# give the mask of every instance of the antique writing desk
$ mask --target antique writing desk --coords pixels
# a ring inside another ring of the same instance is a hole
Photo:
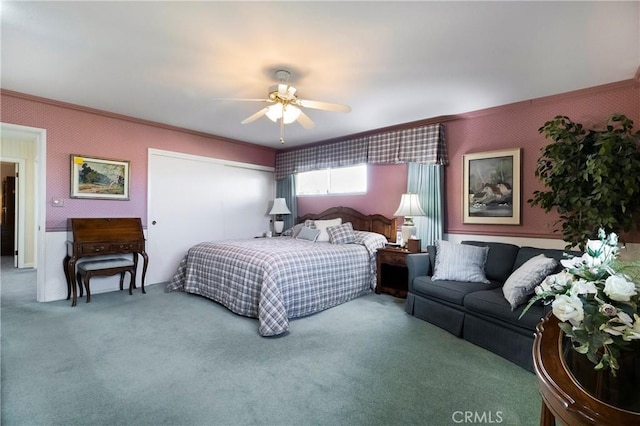
[[[144,261],[143,265],[142,278],[143,290],[148,261],[148,256],[145,251],[145,241],[140,218],[69,218],[69,224],[70,234],[67,243],[67,252],[63,262],[64,271],[66,276],[68,293],[67,300],[72,296],[72,307],[77,305],[76,261],[81,258],[100,255],[133,254],[134,268],[137,268],[138,255],[142,256]]]

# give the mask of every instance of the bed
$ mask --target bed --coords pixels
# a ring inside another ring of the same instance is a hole
[[[288,236],[242,240],[204,242],[193,246],[183,258],[176,273],[167,286],[167,291],[182,291],[206,297],[223,305],[236,314],[259,319],[259,335],[266,336],[281,335],[289,331],[289,320],[312,314],[332,307],[368,293],[375,289],[376,272],[375,251],[390,241],[395,241],[396,220],[379,215],[364,215],[353,209],[345,207],[336,207],[316,215],[306,215],[298,218],[298,223],[311,225],[311,221],[323,221],[340,218],[343,224],[352,223],[354,243],[334,244],[330,242],[314,242]]]

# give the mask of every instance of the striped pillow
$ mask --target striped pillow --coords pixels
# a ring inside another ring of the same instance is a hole
[[[491,283],[486,277],[484,269],[490,247],[480,247],[476,246],[451,243],[443,240],[436,241],[436,257],[434,273],[431,279],[435,281],[440,280],[470,282]]]
[[[542,282],[547,276],[553,272],[558,265],[558,261],[552,258],[548,258],[543,254],[539,254],[526,262],[509,276],[503,287],[503,294],[505,298],[511,306],[512,311],[525,302],[534,292],[534,288]]]
[[[330,243],[335,244],[347,244],[355,242],[355,234],[351,222],[347,222],[340,225],[328,227],[326,230],[329,236]]]

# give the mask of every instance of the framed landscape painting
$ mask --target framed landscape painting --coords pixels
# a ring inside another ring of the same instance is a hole
[[[521,185],[520,181],[521,171],[521,152],[519,148],[488,152],[465,154],[463,158],[463,223],[472,224],[494,224],[519,225],[521,221],[520,205],[521,201]]]
[[[71,155],[71,198],[103,199],[120,200],[129,200],[130,161],[108,159],[77,155]]]

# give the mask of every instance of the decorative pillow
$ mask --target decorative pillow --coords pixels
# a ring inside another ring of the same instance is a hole
[[[442,240],[436,241],[436,258],[432,280],[445,280],[467,282],[471,282],[490,283],[486,277],[484,269],[487,257],[489,251],[489,247],[480,247],[469,245],[457,244]]]
[[[316,228],[314,224],[314,220],[306,219],[303,225],[306,227],[308,227],[314,229]]]
[[[325,220],[315,220],[314,223],[316,229],[320,230],[320,234],[318,237],[317,241],[329,241],[329,236],[326,230],[328,227],[333,226],[342,225],[342,218],[335,218],[337,219]]]
[[[351,222],[347,222],[340,225],[328,227],[326,230],[329,236],[329,241],[333,244],[347,244],[355,242],[355,234]]]
[[[510,303],[512,311],[525,302],[534,293],[534,288],[542,282],[547,276],[553,272],[558,265],[558,260],[546,257],[544,254],[539,254],[526,262],[510,275],[503,286],[503,293],[506,300]]]
[[[317,239],[320,233],[320,231],[316,229],[312,229],[308,227],[303,226],[298,234],[295,238],[298,239],[306,240],[314,242],[318,240]]]
[[[291,231],[292,229],[291,235],[293,238],[297,237],[300,232],[305,225],[303,224],[298,224],[291,228]]]

